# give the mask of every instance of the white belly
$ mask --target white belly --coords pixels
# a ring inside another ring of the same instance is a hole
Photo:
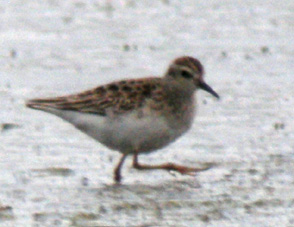
[[[106,146],[112,149],[125,153],[132,153],[136,150],[143,152],[149,152],[163,147],[172,142],[186,131],[188,130],[188,127],[182,128],[171,128],[163,117],[161,117],[154,115],[139,117],[137,112],[132,113],[118,117],[106,117],[93,114],[83,113],[71,111],[63,111],[59,112],[55,112],[54,114],[73,124],[77,128]]]

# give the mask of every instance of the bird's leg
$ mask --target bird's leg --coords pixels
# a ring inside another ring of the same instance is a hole
[[[118,164],[114,170],[114,181],[118,183],[120,182],[122,177],[121,176],[121,168],[124,162],[126,157],[127,157],[127,154],[123,154]]]
[[[210,166],[208,166],[204,168],[198,168],[188,167],[172,163],[165,163],[157,165],[150,165],[142,164],[138,163],[138,155],[136,152],[133,157],[133,167],[140,170],[144,170],[159,169],[164,169],[169,171],[171,170],[176,171],[182,174],[191,175],[195,175],[195,173],[200,171],[204,171],[212,167]]]

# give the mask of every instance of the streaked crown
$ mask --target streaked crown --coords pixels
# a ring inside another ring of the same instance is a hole
[[[178,58],[173,61],[173,64],[176,65],[181,68],[183,69],[187,68],[186,69],[190,70],[195,73],[202,75],[204,74],[204,68],[203,66],[198,59],[192,57],[186,56]]]
[[[198,88],[202,89],[210,93],[214,96],[218,98],[219,98],[218,94],[209,86],[206,84],[203,77],[205,72],[203,66],[198,59],[188,56],[184,56],[176,59],[170,65],[166,74],[166,77],[170,78],[171,77],[187,88],[192,88],[195,90]]]

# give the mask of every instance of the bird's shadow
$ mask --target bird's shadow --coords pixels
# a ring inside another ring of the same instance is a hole
[[[116,198],[116,197],[128,199],[129,198],[133,198],[138,197],[142,199],[147,197],[150,198],[156,198],[173,197],[177,198],[181,197],[185,198],[186,197],[188,198],[190,193],[194,192],[196,190],[201,188],[201,184],[194,178],[189,177],[189,179],[180,180],[176,179],[167,180],[163,181],[159,181],[151,183],[147,182],[137,181],[130,183],[116,183],[106,184],[96,190],[99,194],[99,196]]]
[[[124,194],[143,195],[143,196],[150,195],[159,196],[163,194],[171,193],[175,193],[180,196],[182,194],[185,198],[185,195],[190,193],[192,190],[194,194],[196,189],[200,190],[202,187],[201,182],[198,181],[197,176],[200,173],[196,173],[195,176],[183,176],[183,178],[177,178],[181,174],[173,172],[174,171],[169,171],[170,174],[174,176],[174,178],[161,180],[160,178],[145,180],[147,179],[140,179],[129,182],[125,182],[123,181],[119,183],[113,183],[115,182],[105,184],[101,187],[97,188],[97,190],[103,193],[107,193],[108,195],[112,194],[113,195],[118,194],[122,195]],[[204,172],[219,165],[216,163],[205,163],[206,169],[204,169]]]

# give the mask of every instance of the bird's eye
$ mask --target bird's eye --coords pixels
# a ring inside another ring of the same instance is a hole
[[[193,78],[193,76],[190,72],[186,71],[182,71],[181,74],[184,78]]]

